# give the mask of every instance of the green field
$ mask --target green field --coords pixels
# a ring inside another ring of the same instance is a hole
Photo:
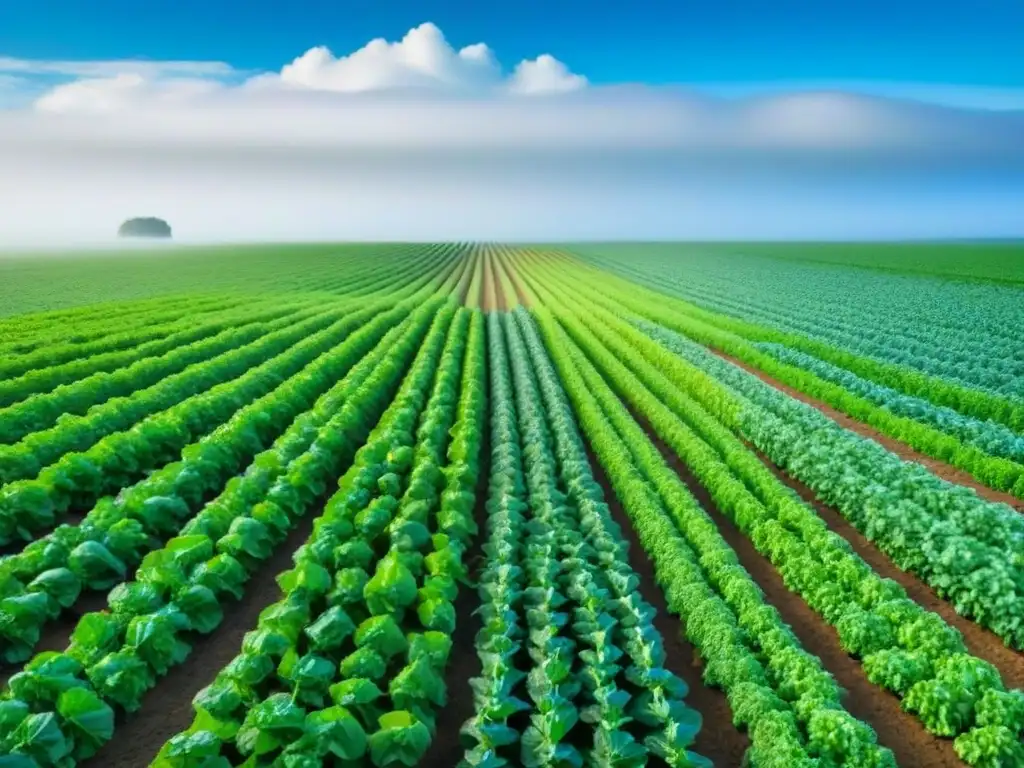
[[[198,247],[0,256],[0,767],[335,768],[414,766],[854,768],[1024,767],[1024,246],[1001,244],[622,243],[545,245],[375,243]]]

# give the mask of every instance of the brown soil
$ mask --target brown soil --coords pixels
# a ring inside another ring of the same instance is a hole
[[[815,408],[844,428],[875,441],[905,461],[912,461],[922,465],[934,474],[949,482],[972,488],[982,497],[988,500],[1007,504],[1019,511],[1024,511],[1024,501],[1010,494],[995,490],[982,484],[970,474],[949,464],[928,456],[862,422],[856,420],[829,405],[775,379],[753,366],[713,348],[708,347],[712,352],[754,375],[766,383],[798,400]]]
[[[317,510],[302,519],[286,540],[279,545],[274,556],[261,567],[247,584],[241,601],[225,605],[223,622],[210,635],[197,638],[187,660],[170,671],[143,699],[142,708],[136,713],[119,718],[114,739],[106,745],[92,758],[79,764],[91,768],[136,768],[149,764],[167,740],[190,725],[193,718],[192,699],[201,688],[212,682],[217,673],[240,651],[243,634],[255,628],[259,613],[281,595],[275,581],[277,575],[291,567],[293,553],[311,535],[313,519],[321,513]]]
[[[515,289],[519,303],[527,309],[531,308],[531,303],[520,279],[518,272],[514,267],[514,261],[512,255],[506,251],[507,259],[503,262],[507,273]]]
[[[810,488],[789,477],[762,454],[757,452],[759,457],[778,478],[795,491],[808,503],[812,505],[830,529],[847,540],[857,554],[881,576],[894,580],[906,590],[909,597],[926,609],[937,613],[949,624],[961,632],[970,653],[991,663],[1000,671],[1004,681],[1009,687],[1024,688],[1024,654],[1007,647],[997,636],[958,614],[949,603],[937,596],[931,588],[916,577],[897,568],[891,560],[836,510],[818,501]]]
[[[880,744],[891,749],[902,768],[938,768],[963,765],[954,752],[952,742],[929,734],[917,718],[901,709],[899,698],[868,681],[859,661],[849,656],[841,646],[836,631],[824,622],[799,596],[788,589],[771,561],[759,553],[750,541],[716,506],[707,491],[683,462],[642,419],[638,420],[667,462],[711,517],[725,540],[736,553],[740,562],[764,593],[766,601],[779,611],[784,621],[792,627],[804,649],[820,658],[824,667],[845,690],[842,703],[848,712],[875,729]]]
[[[686,682],[690,689],[685,702],[702,714],[702,726],[691,750],[708,758],[719,768],[736,768],[743,764],[743,758],[749,746],[748,735],[732,725],[732,713],[724,692],[704,685],[702,678],[703,662],[696,648],[685,639],[683,622],[669,611],[664,594],[656,579],[653,562],[646,556],[628,516],[616,496],[608,478],[584,437],[594,478],[602,488],[613,518],[620,527],[628,548],[628,562],[640,579],[640,594],[656,611],[654,626],[662,636],[667,658],[666,665],[668,669]]]
[[[488,278],[489,290],[493,292],[496,308],[500,311],[505,312],[509,310],[508,302],[500,280],[499,273],[501,266],[498,262],[498,258],[494,250],[488,251]]]
[[[479,617],[474,612],[481,602],[476,587],[484,562],[482,547],[486,537],[486,519],[487,485],[490,472],[490,429],[485,427],[474,517],[480,532],[466,554],[465,561],[468,567],[470,583],[461,586],[455,602],[455,610],[458,620],[452,639],[453,645],[445,675],[448,702],[437,714],[436,733],[429,749],[420,762],[424,768],[449,768],[458,764],[466,751],[460,742],[459,733],[461,726],[473,715],[475,701],[468,681],[480,673],[481,666],[475,645],[477,635],[482,625]]]
[[[491,265],[490,251],[486,251],[478,255],[482,262],[481,299],[480,305],[485,312],[491,312],[500,309],[499,303],[500,299],[500,292],[496,289],[493,272]]]

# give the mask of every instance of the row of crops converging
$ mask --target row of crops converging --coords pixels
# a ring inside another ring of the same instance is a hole
[[[673,260],[660,251],[455,244],[385,244],[253,253],[257,267],[231,281],[222,268],[241,254],[211,254],[207,286],[170,294],[141,270],[132,300],[85,302],[54,293],[43,310],[0,320],[0,768],[152,765],[159,768],[422,766],[847,768],[1024,767],[1024,479],[1024,407],[1010,381],[1016,370],[987,357],[985,375],[950,375],[941,345],[969,334],[951,318],[934,339],[908,325],[885,341],[846,304],[830,318],[783,278],[811,267],[757,262],[780,282],[778,305],[745,288],[729,298],[718,262]],[[995,301],[993,314],[973,322],[1004,353],[1019,344]],[[883,314],[881,299],[864,304],[863,319]],[[751,256],[736,260],[736,274],[752,273]]]

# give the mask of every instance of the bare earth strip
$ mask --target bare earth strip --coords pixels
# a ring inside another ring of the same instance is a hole
[[[477,484],[474,518],[478,528],[478,533],[464,559],[469,572],[470,583],[461,585],[455,602],[456,626],[452,639],[452,647],[445,675],[448,703],[437,712],[436,733],[429,749],[420,762],[424,766],[456,766],[463,757],[465,749],[460,742],[460,728],[474,713],[474,695],[469,683],[470,679],[481,674],[481,665],[475,644],[477,635],[482,626],[479,615],[475,613],[481,602],[476,586],[485,563],[482,546],[486,538],[486,508],[491,461],[490,430],[491,417],[489,410],[481,446],[480,471]]]
[[[689,469],[645,421],[633,414],[669,465],[678,475],[711,518],[728,544],[735,551],[740,562],[764,593],[767,602],[778,610],[783,620],[791,626],[806,651],[819,657],[825,669],[833,675],[845,691],[842,704],[850,714],[871,726],[877,732],[879,743],[892,750],[901,768],[955,768],[963,765],[954,752],[952,742],[929,734],[917,718],[901,709],[899,698],[868,681],[859,661],[848,655],[841,645],[836,631],[812,610],[800,596],[789,590],[773,564],[756,550],[751,542],[717,507],[706,490]]]
[[[321,513],[317,508],[302,518],[285,541],[281,542],[272,558],[261,566],[246,584],[242,600],[224,605],[224,621],[209,636],[196,636],[191,653],[185,662],[175,667],[146,694],[139,712],[126,716],[120,715],[117,724],[117,737],[105,745],[94,757],[79,764],[85,768],[135,768],[150,764],[167,739],[188,728],[193,719],[192,699],[201,688],[213,682],[216,675],[241,650],[243,634],[256,628],[258,616],[263,609],[280,598],[281,593],[276,583],[276,576],[292,567],[292,554],[311,536],[313,520]]]
[[[991,501],[1004,503],[1020,511],[1024,511],[1024,501],[1004,492],[997,491],[980,483],[968,473],[944,462],[931,458],[855,419],[819,400],[813,398],[769,376],[755,367],[711,347],[706,347],[711,352],[756,376],[767,384],[808,405],[812,406],[844,428],[875,441],[905,461],[912,461],[922,465],[934,474],[949,482],[972,488],[983,498]]]
[[[685,698],[686,704],[701,713],[703,723],[691,750],[708,758],[717,766],[740,766],[749,745],[747,734],[737,729],[732,722],[732,713],[725,693],[719,689],[706,686],[701,677],[704,665],[699,653],[685,637],[681,620],[669,611],[663,591],[657,582],[653,562],[646,555],[627,515],[616,496],[608,478],[583,435],[594,478],[601,487],[613,518],[619,526],[628,545],[628,562],[640,579],[639,590],[644,600],[655,608],[654,626],[662,636],[667,658],[666,665],[668,669],[686,682],[690,690]]]
[[[937,596],[931,588],[916,577],[901,570],[883,553],[836,510],[818,501],[811,489],[788,476],[762,454],[758,452],[759,458],[779,479],[799,494],[805,501],[813,506],[830,530],[838,534],[848,541],[856,553],[881,576],[896,581],[905,589],[909,597],[927,610],[937,613],[949,624],[961,632],[970,653],[994,665],[999,671],[1007,687],[1024,688],[1024,655],[1006,646],[997,636],[968,619],[960,616],[949,603]]]
[[[506,251],[504,264],[508,275],[515,289],[519,303],[529,310],[531,303],[521,281],[515,265],[516,258],[533,258],[528,254],[524,254],[511,251]]]

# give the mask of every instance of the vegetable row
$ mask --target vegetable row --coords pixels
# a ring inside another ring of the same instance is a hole
[[[51,595],[62,608],[74,603],[81,589],[106,590],[124,578],[152,546],[172,535],[215,492],[225,489],[208,513],[230,521],[240,505],[244,507],[254,488],[270,482],[283,465],[277,450],[258,458],[250,476],[224,484],[241,471],[300,414],[324,394],[312,418],[326,417],[343,405],[350,389],[364,380],[383,357],[382,337],[409,312],[402,307],[377,315],[338,346],[319,357],[298,374],[240,409],[225,423],[182,451],[180,461],[170,463],[114,498],[103,498],[78,526],[64,525],[27,546],[21,553],[0,559],[0,580],[5,598],[0,602],[0,647],[7,662],[23,660],[35,645],[47,617],[54,613],[52,605],[31,596],[57,573],[61,574],[60,591]],[[276,447],[288,454],[303,452],[314,438],[308,416],[292,425]],[[414,327],[425,327],[432,306],[426,304],[417,317],[406,322]],[[405,331],[393,330],[392,337]]]
[[[616,322],[595,312],[579,317],[561,311],[557,314],[574,340],[599,366],[621,395],[648,419],[661,438],[680,456],[709,491],[718,506],[778,568],[788,587],[802,596],[811,607],[836,628],[846,651],[862,658],[868,678],[904,698],[903,708],[916,713],[929,730],[942,736],[957,736],[956,750],[975,765],[999,765],[990,761],[1020,757],[1019,740],[1024,714],[1015,710],[1022,693],[1006,690],[996,669],[989,663],[968,654],[960,634],[934,614],[919,608],[896,583],[878,577],[838,535],[831,533],[810,507],[799,501],[747,448],[686,393],[708,392],[708,400],[721,395],[710,384],[691,384],[685,392],[671,383],[664,372],[673,370],[672,362],[657,356],[656,347],[624,324],[618,324],[619,336],[610,330]],[[656,366],[643,359],[646,353],[661,362]],[[1006,717],[992,714],[1004,710]]]
[[[31,540],[37,533],[53,526],[71,508],[87,508],[103,495],[136,481],[144,471],[174,459],[186,445],[217,427],[241,407],[268,392],[340,342],[372,316],[373,308],[329,310],[264,336],[243,347],[189,369],[154,386],[124,398],[115,398],[81,417],[71,417],[12,446],[0,446],[0,464],[5,478],[21,478],[0,487],[0,539],[4,544],[17,539]]]
[[[432,318],[436,305],[424,308],[393,332],[359,363],[270,449],[256,458],[249,471],[187,525],[163,549],[152,552],[141,562],[134,581],[122,584],[111,592],[108,611],[87,614],[79,623],[66,654],[40,654],[11,680],[7,698],[28,707],[30,714],[5,734],[5,744],[13,753],[29,755],[42,765],[70,765],[90,754],[111,735],[105,730],[84,740],[61,709],[61,695],[73,689],[83,689],[102,703],[106,724],[114,708],[131,711],[139,707],[142,695],[172,666],[185,660],[192,636],[210,632],[220,623],[222,601],[238,598],[251,574],[270,557],[300,516],[304,515],[368,433],[374,411],[382,412]],[[35,728],[44,719],[64,737],[50,741],[61,746],[41,755]]]
[[[482,327],[469,311],[442,310],[399,392],[315,523],[313,536],[295,555],[295,568],[278,580],[286,595],[262,613],[257,629],[247,636],[241,652],[195,700],[196,717],[191,729],[169,740],[155,765],[175,765],[185,756],[223,761],[245,758],[251,764],[321,765],[327,759],[356,760],[368,755],[375,765],[417,765],[430,744],[436,708],[445,702],[444,672],[455,622],[453,600],[464,569],[460,558],[475,527],[472,515],[484,405]]]
[[[512,316],[492,314],[489,318],[492,394],[492,453],[485,569],[479,581],[484,625],[476,640],[483,671],[473,681],[475,713],[462,729],[469,745],[463,765],[645,765],[653,754],[673,766],[707,765],[706,761],[688,750],[700,725],[700,716],[684,704],[685,683],[666,669],[662,639],[652,625],[653,609],[637,594],[638,578],[628,565],[620,536],[592,476],[569,410],[551,370],[538,366]],[[524,730],[517,726],[522,716],[530,718]]]
[[[879,746],[873,730],[844,711],[840,703],[841,689],[819,660],[805,650],[741,565],[716,528],[593,366],[545,309],[537,313],[546,340],[584,427],[645,548],[655,564],[657,577],[667,596],[670,609],[685,619],[687,636],[706,660],[704,682],[726,690],[736,726],[747,728],[751,736],[750,765],[766,767],[826,765],[895,766],[891,752]]]
[[[820,400],[890,436],[896,437],[917,450],[965,470],[987,486],[1024,497],[1024,465],[986,453],[979,448],[917,420],[896,414],[806,370],[782,363],[730,329],[732,322],[672,300],[653,301],[635,288],[624,288],[616,278],[602,280],[600,294],[593,300],[615,312],[629,312],[683,334],[696,341],[736,357],[784,383]],[[919,387],[870,373],[847,360],[848,354],[822,345],[802,346],[796,338],[779,336],[780,342],[827,360],[869,379],[917,396],[927,397],[936,404],[953,407],[965,414],[1003,424],[1018,432],[1024,429],[1024,406],[991,402],[987,395],[977,390],[963,390],[944,398],[931,396]],[[890,373],[897,378],[912,375],[905,368]]]

